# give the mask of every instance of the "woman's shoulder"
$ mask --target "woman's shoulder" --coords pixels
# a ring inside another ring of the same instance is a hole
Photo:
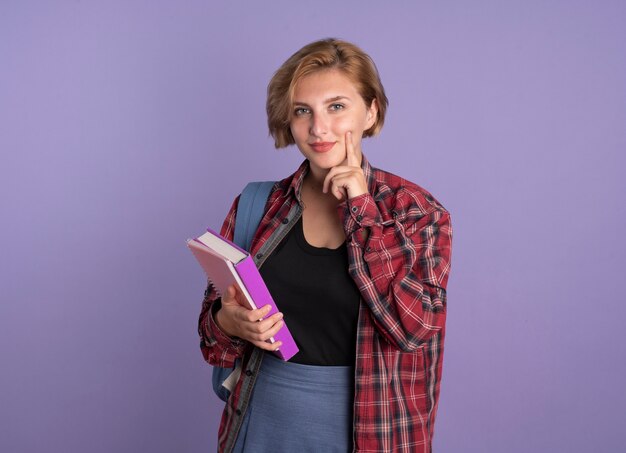
[[[424,214],[434,211],[440,211],[447,212],[443,205],[433,196],[431,192],[418,184],[388,171],[373,167],[372,172],[376,182],[375,187],[375,191],[372,195],[378,202],[382,202],[386,204],[393,204],[394,208],[412,209],[416,208]]]

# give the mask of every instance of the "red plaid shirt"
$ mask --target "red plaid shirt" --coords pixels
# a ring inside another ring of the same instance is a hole
[[[341,203],[339,210],[347,240],[350,273],[362,296],[358,320],[353,429],[354,452],[430,452],[441,379],[446,310],[446,286],[450,269],[451,238],[452,234],[449,213],[424,189],[399,177],[371,167],[364,156],[362,166],[370,192]],[[243,372],[224,410],[219,430],[219,451],[231,451],[245,413],[260,364],[260,350],[241,340],[226,336],[215,324],[213,314],[219,307],[219,298],[210,284],[206,291],[199,322],[201,348],[205,359],[213,366],[232,367],[236,358],[242,358]],[[265,215],[254,238],[251,251],[259,266],[301,214],[300,188],[309,165],[306,160],[293,175],[277,183],[267,202]],[[237,198],[224,223],[221,233],[231,240],[233,236]]]

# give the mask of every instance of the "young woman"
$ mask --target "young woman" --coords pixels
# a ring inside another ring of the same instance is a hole
[[[446,286],[450,268],[451,230],[449,213],[424,188],[370,165],[362,152],[362,138],[377,134],[382,128],[388,103],[375,66],[370,57],[352,43],[329,38],[302,47],[279,68],[268,85],[267,108],[269,129],[277,148],[295,144],[306,159],[294,174],[275,184],[265,207],[266,211],[250,249],[281,312],[261,321],[270,307],[249,310],[239,303],[241,294],[232,286],[221,300],[210,285],[207,290],[198,324],[204,358],[213,366],[230,367],[240,357],[243,371],[225,407],[219,431],[219,451],[254,452],[430,452],[440,384],[446,311]],[[287,363],[268,353],[281,345],[266,343],[283,325],[286,321],[301,351]],[[236,199],[222,227],[222,235],[232,239],[238,199]]]

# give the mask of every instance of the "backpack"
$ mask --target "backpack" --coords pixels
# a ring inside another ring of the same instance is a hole
[[[271,181],[249,182],[242,192],[238,203],[233,242],[240,247],[249,252],[252,240],[263,216],[266,202],[275,183]],[[240,375],[241,371],[241,360],[237,359],[233,368],[213,367],[212,374],[212,382],[213,390],[220,399],[226,402]]]

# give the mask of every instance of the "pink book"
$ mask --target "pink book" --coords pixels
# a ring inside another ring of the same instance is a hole
[[[230,285],[237,284],[252,310],[269,304],[271,309],[267,316],[277,313],[278,309],[253,260],[250,254],[209,228],[206,233],[195,239],[186,241],[188,246],[214,286],[219,294],[223,294]],[[298,348],[285,323],[275,336],[267,340],[272,343],[278,340],[282,342],[280,349],[274,352],[277,356],[286,361],[292,357],[298,352]]]

